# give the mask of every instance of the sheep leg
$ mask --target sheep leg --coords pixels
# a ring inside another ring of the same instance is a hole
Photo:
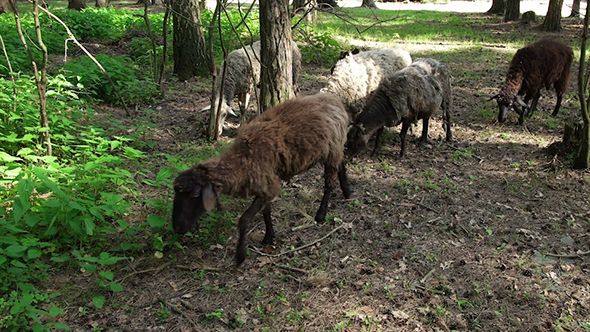
[[[252,220],[256,213],[260,211],[267,202],[267,200],[261,197],[257,196],[253,202],[250,206],[239,219],[239,237],[236,254],[236,265],[239,266],[245,260],[246,256],[246,250],[245,237],[246,235],[248,222]]]
[[[325,180],[324,193],[320,206],[316,214],[315,219],[316,222],[320,222],[324,221],[326,216],[328,204],[329,197],[335,186],[335,180],[336,176],[339,171],[338,167],[334,167],[326,164],[325,166],[324,175]]]
[[[428,142],[428,133],[429,117],[425,117],[424,119],[423,117],[423,128],[421,138],[419,142],[419,146],[420,146],[424,143]]]
[[[342,162],[341,162],[339,167],[338,174],[340,185],[343,195],[346,199],[350,198],[351,194],[351,192],[346,172],[344,161]]]
[[[400,132],[401,144],[400,158],[404,157],[405,156],[406,144],[406,140],[407,132],[410,126],[411,122],[406,120],[407,121],[403,121],[402,128]]]
[[[531,117],[536,108],[538,101],[540,97],[540,92],[541,91],[537,92],[533,98],[529,109],[527,113],[527,117]],[[523,113],[525,112],[524,110]]]
[[[240,126],[244,124],[246,112],[247,112],[247,109],[249,102],[250,97],[250,93],[245,93],[243,96],[243,100],[240,104]]]
[[[557,100],[556,105],[553,112],[552,111],[552,116],[557,116],[561,105],[563,94],[564,93],[558,92],[557,95]]]
[[[262,243],[267,244],[273,244],[274,242],[274,237],[275,235],[272,223],[271,216],[271,210],[270,203],[265,206],[263,210],[263,214],[265,225],[265,236],[262,242]]]
[[[444,123],[444,124],[446,131],[446,141],[449,142],[451,141],[452,137],[451,126],[450,111],[448,105],[447,105],[443,111]]]
[[[380,142],[381,136],[384,130],[384,127],[382,127],[378,129],[376,133],[375,144],[374,148],[372,152],[372,156],[375,156],[377,153]]]

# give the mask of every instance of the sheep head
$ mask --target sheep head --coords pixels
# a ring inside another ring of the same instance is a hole
[[[498,119],[500,123],[504,122],[510,110],[514,109],[519,115],[528,110],[529,106],[523,101],[519,95],[511,96],[507,94],[501,92],[488,99],[490,100],[495,99],[497,102],[499,108]]]
[[[345,147],[345,153],[347,158],[351,158],[355,156],[367,145],[370,135],[371,134],[367,134],[363,124],[362,123],[358,123],[352,125],[348,131],[346,144]]]
[[[187,233],[204,213],[213,209],[218,195],[211,180],[205,175],[197,169],[193,168],[182,173],[175,179],[174,184],[175,195],[173,203],[173,228],[176,233],[181,234]]]

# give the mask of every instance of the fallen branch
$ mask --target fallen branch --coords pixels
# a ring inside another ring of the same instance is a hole
[[[590,255],[590,251],[586,252],[585,252],[578,254],[569,254],[571,255],[563,254],[557,254],[545,253],[541,253],[545,256],[547,256],[559,258],[578,258],[583,259],[582,256]]]
[[[278,268],[290,271],[298,272],[304,274],[308,274],[309,272],[305,270],[297,268],[282,265],[276,264],[274,264],[272,265]]]
[[[159,300],[164,306],[168,307],[174,312],[181,315],[182,316],[191,323],[192,326],[197,330],[198,330],[202,327],[195,322],[180,308],[176,306],[166,302],[165,300]]]
[[[136,275],[145,273],[156,272],[153,274],[156,274],[171,264],[171,262],[169,262],[162,265],[157,268],[138,271],[133,272],[127,275],[121,279],[118,283],[123,283],[126,279]]]
[[[299,251],[314,245],[317,243],[322,241],[337,231],[345,227],[350,227],[350,225],[348,224],[343,224],[338,227],[334,229],[327,234],[321,238],[300,247],[277,254],[268,254],[264,253],[257,248],[251,245],[249,245],[249,247],[259,254],[263,256],[271,257],[275,258],[288,254]]]

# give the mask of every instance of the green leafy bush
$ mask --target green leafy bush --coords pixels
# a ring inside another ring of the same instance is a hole
[[[300,44],[300,48],[302,52],[302,61],[308,63],[315,63],[319,64],[334,63],[338,60],[339,53],[342,47],[337,40],[332,37],[329,33],[316,33],[309,27],[303,27],[294,33],[294,40]]]
[[[95,57],[109,74],[112,80],[121,94],[125,99],[126,103],[142,103],[150,101],[158,95],[157,87],[152,81],[141,75],[139,71],[133,69],[133,63],[129,58],[122,56],[112,56],[104,54],[100,54]],[[62,71],[67,80],[73,85],[81,87],[81,92],[89,94],[93,98],[117,104],[119,100],[106,76],[89,57],[83,56],[66,63],[62,66]]]

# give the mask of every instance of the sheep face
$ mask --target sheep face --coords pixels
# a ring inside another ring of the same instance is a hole
[[[348,132],[347,137],[347,141],[345,147],[345,153],[347,158],[351,158],[355,156],[367,145],[370,135],[364,132],[366,131],[362,123],[360,124],[356,124],[352,125]]]
[[[181,234],[187,233],[204,213],[213,209],[216,198],[211,182],[205,178],[196,176],[191,169],[182,173],[175,179],[174,184],[175,195],[173,203],[173,228],[176,233]]]
[[[506,119],[509,112],[513,109],[520,115],[524,113],[528,107],[521,98],[519,95],[512,97],[500,94],[497,94],[490,99],[496,99],[498,106],[499,110],[498,117],[498,122],[503,123]]]

